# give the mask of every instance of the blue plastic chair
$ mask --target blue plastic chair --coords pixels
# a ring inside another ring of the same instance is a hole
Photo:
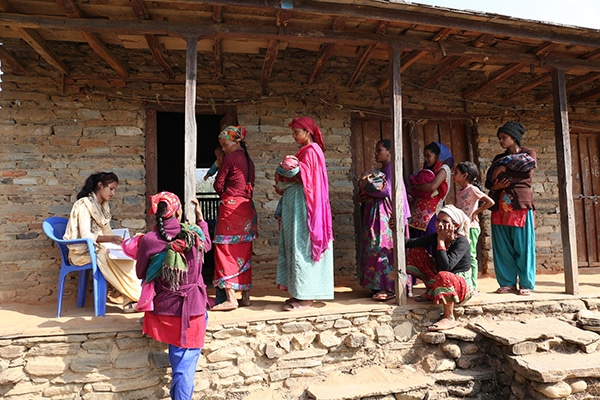
[[[95,316],[105,316],[106,308],[107,282],[105,278],[97,266],[97,261],[94,242],[88,238],[69,240],[63,240],[63,238],[68,220],[63,217],[50,217],[43,221],[43,231],[49,238],[56,242],[61,254],[62,259],[58,285],[58,298],[57,317],[60,317],[62,306],[62,300],[66,276],[72,272],[79,272],[78,291],[78,298],[77,307],[82,308],[85,303],[89,273],[91,271],[93,276],[94,302]],[[91,262],[82,266],[78,266],[72,265],[69,261],[67,244],[88,244]]]

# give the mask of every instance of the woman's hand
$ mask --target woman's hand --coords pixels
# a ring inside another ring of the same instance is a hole
[[[202,210],[200,206],[199,201],[195,198],[191,200],[191,203],[195,205],[195,211],[197,222],[203,221],[203,215]]]
[[[363,203],[367,201],[369,197],[364,191],[359,191],[358,195],[357,196],[359,202]]]
[[[506,178],[501,178],[503,179],[497,180],[495,181],[493,186],[492,186],[491,190],[496,191],[500,190],[505,189],[511,185],[511,183],[510,179]]]
[[[274,188],[277,194],[282,195],[283,195],[283,190],[279,189],[276,185],[273,185]]]
[[[447,243],[450,243],[454,241],[456,237],[455,231],[454,230],[454,226],[450,223],[440,223],[442,224],[438,224],[438,228],[437,231],[438,235],[438,239],[442,240]]]

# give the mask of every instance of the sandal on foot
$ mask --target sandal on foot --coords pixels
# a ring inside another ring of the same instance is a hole
[[[456,320],[444,317],[437,322],[432,325],[431,324],[428,328],[429,331],[438,331],[447,330],[452,328],[456,326],[457,324]]]
[[[137,312],[136,310],[137,302],[130,302],[124,305],[123,306],[123,312],[126,313],[132,313]]]
[[[307,308],[312,308],[313,306],[313,302],[311,301],[305,302],[300,300],[297,300],[284,304],[283,309],[285,311],[294,311]]]
[[[238,308],[238,306],[236,303],[235,305],[224,302],[216,305],[210,308],[210,311],[230,311],[234,310]]]
[[[522,288],[520,290],[519,288],[518,294],[521,295],[527,296],[531,294],[531,290],[530,289]]]
[[[517,292],[517,288],[513,286],[505,286],[498,288],[495,292],[495,293],[500,294],[516,293]]]

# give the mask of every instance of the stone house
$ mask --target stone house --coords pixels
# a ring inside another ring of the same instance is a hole
[[[59,254],[40,228],[44,218],[67,214],[84,179],[92,172],[111,169],[122,179],[116,197],[111,203],[115,226],[137,231],[147,230],[147,196],[165,188],[186,197],[190,187],[185,170],[210,166],[220,125],[231,122],[247,126],[249,151],[257,166],[255,201],[259,216],[259,238],[255,244],[254,273],[256,287],[268,288],[274,285],[278,235],[276,220],[272,217],[278,197],[272,188],[275,166],[283,156],[296,151],[287,123],[301,114],[313,117],[324,132],[335,240],[335,285],[355,285],[358,221],[355,181],[359,173],[373,166],[372,146],[381,137],[392,137],[402,153],[404,171],[413,172],[422,162],[422,147],[437,139],[450,146],[457,160],[474,160],[484,175],[494,155],[500,152],[495,130],[507,120],[520,120],[528,130],[524,142],[538,151],[539,163],[534,179],[539,272],[567,270],[573,284],[578,267],[600,266],[599,163],[600,31],[391,1],[359,0],[294,1],[232,0],[217,1],[57,0],[4,0],[0,2],[2,89],[0,96],[0,194],[1,302],[54,302]],[[491,269],[489,232],[482,234],[483,273]],[[194,150],[184,145],[193,132],[197,142]],[[197,153],[195,160],[186,159],[187,150]],[[66,289],[75,292],[75,280]]]

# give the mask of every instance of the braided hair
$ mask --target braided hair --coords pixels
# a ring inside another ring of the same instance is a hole
[[[89,176],[86,180],[83,187],[77,195],[77,200],[88,196],[89,194],[94,193],[98,190],[98,185],[100,182],[104,186],[108,186],[110,183],[115,182],[118,184],[119,180],[116,174],[112,172],[99,172]]]
[[[247,187],[251,188],[252,184],[251,179],[251,161],[250,157],[248,153],[247,146],[245,141],[239,141],[240,145],[244,151],[246,157],[247,165]]]
[[[168,235],[165,230],[164,223],[164,216],[167,210],[167,206],[166,202],[162,201],[158,203],[157,210],[155,216],[156,223],[157,225],[157,229],[159,236],[168,242],[172,242],[175,238]]]

